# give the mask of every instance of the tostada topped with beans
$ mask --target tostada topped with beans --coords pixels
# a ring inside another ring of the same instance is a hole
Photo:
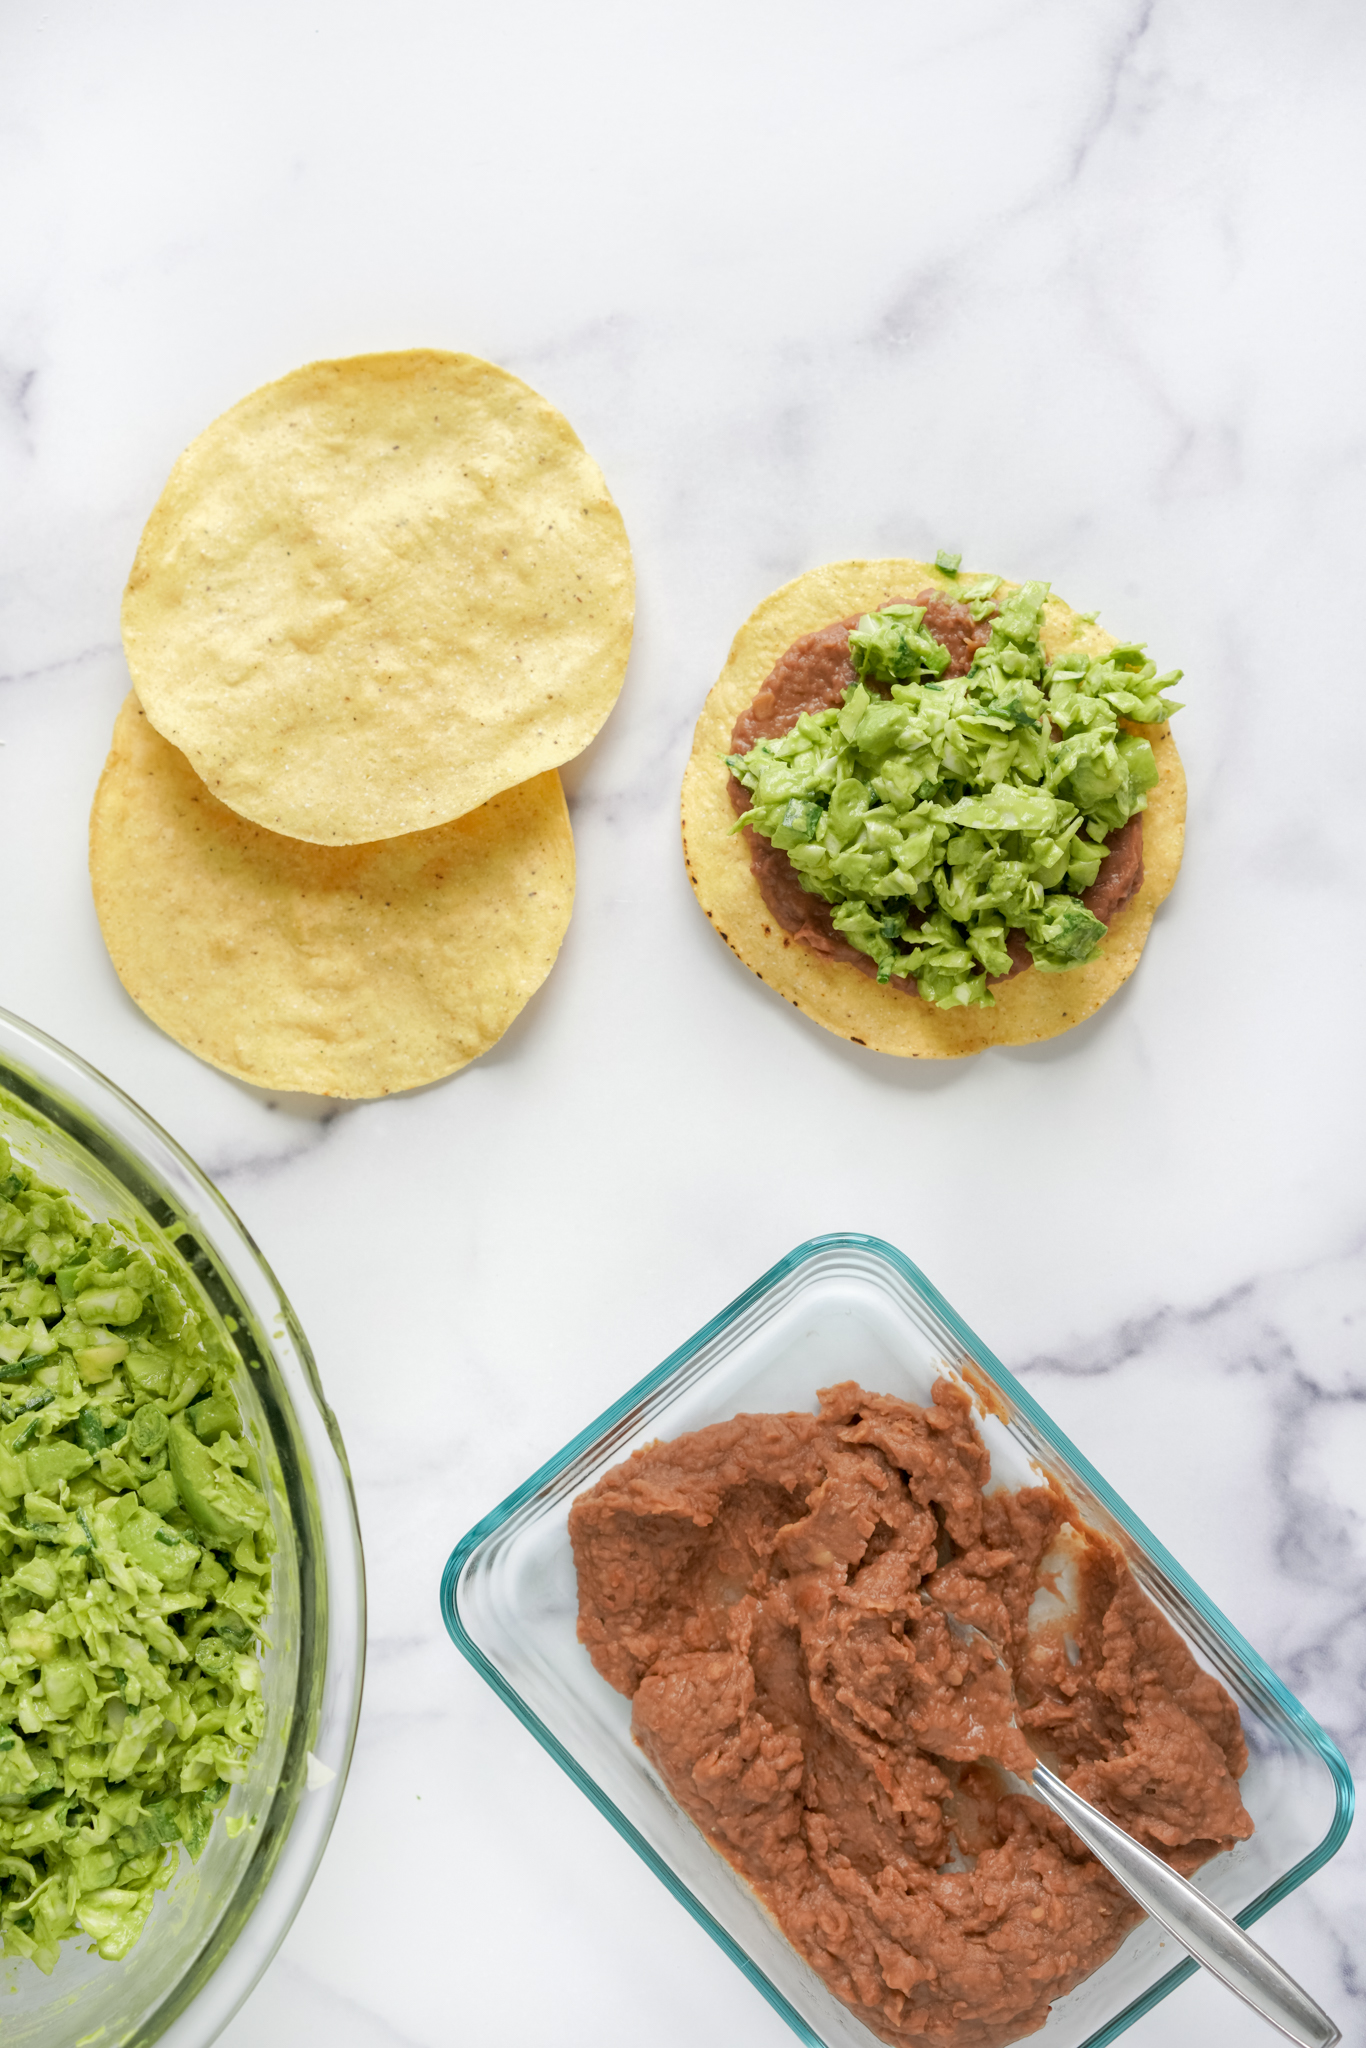
[[[935,563],[848,563],[809,573],[762,605],[738,636],[725,672],[704,708],[684,789],[684,836],[692,880],[704,907],[742,960],[830,1029],[883,1050],[939,1057],[1050,1036],[1091,1013],[1127,976],[1180,861],[1185,784],[1167,726],[1179,670],[1161,676],[1141,645],[1115,642],[1051,595],[1048,584],[959,575],[955,557]],[[869,594],[832,621],[820,606]]]

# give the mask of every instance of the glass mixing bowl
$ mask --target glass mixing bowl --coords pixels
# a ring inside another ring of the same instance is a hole
[[[0,1132],[16,1154],[76,1197],[91,1215],[157,1231],[181,1224],[174,1246],[197,1286],[199,1305],[228,1335],[243,1361],[235,1386],[249,1427],[254,1424],[278,1543],[262,1676],[268,1723],[245,1783],[234,1789],[226,1811],[249,1821],[234,1841],[219,1820],[197,1865],[183,1864],[126,1961],[102,1962],[80,1938],[67,1943],[50,1979],[25,1960],[0,1961],[0,2034],[7,2048],[146,2048],[206,2048],[251,1990],[282,1940],[318,1866],[339,1805],[355,1735],[363,1676],[365,1613],[362,1549],[345,1453],[304,1335],[259,1249],[220,1195],[167,1135],[110,1082],[34,1028],[0,1010]]]

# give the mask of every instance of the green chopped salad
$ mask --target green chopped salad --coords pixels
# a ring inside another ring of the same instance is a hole
[[[0,1926],[4,1951],[52,1971],[63,1939],[84,1935],[106,1960],[127,1955],[183,1850],[196,1860],[233,1784],[242,1780],[265,1723],[257,1642],[269,1602],[273,1537],[255,1453],[244,1436],[228,1347],[181,1286],[174,1257],[148,1249],[108,1222],[93,1223],[69,1195],[45,1183],[0,1140]]]
[[[1049,663],[1040,644],[1047,583],[1027,582],[997,604],[998,578],[967,579],[952,594],[979,621],[990,619],[990,636],[963,677],[948,677],[949,652],[926,627],[924,607],[900,603],[861,618],[848,643],[857,680],[837,707],[801,716],[792,730],[727,761],[753,800],[741,821],[787,853],[804,889],[830,903],[836,932],[876,962],[879,982],[907,976],[923,998],[941,1008],[994,1004],[989,980],[1011,971],[1008,933],[1021,931],[1036,968],[1060,973],[1097,957],[1106,927],[1079,899],[1099,873],[1107,837],[1143,808],[1159,777],[1151,743],[1118,723],[1157,724],[1181,707],[1161,693],[1180,680],[1180,670],[1159,676],[1141,645],[1120,645],[1097,657],[1067,649]]]

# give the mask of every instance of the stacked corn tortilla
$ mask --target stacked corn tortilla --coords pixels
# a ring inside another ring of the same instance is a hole
[[[557,767],[587,745],[610,712],[624,678],[634,606],[630,546],[601,474],[562,415],[516,377],[472,356],[414,351],[312,364],[251,395],[217,421],[181,456],[145,530],[125,595],[122,632],[135,692],[121,709],[91,818],[91,875],[101,928],[124,987],[163,1029],[209,1062],[258,1085],[348,1097],[378,1096],[450,1073],[493,1045],[551,969],[573,905],[574,845]]]

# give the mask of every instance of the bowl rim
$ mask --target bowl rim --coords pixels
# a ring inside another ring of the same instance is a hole
[[[1335,1792],[1334,1816],[1321,1842],[1235,1916],[1246,1929],[1326,1864],[1340,1847],[1353,1821],[1355,1794],[1353,1779],[1341,1752],[1283,1682],[1022,1385],[906,1255],[879,1237],[859,1232],[830,1232],[805,1240],[766,1271],[575,1436],[457,1542],[443,1570],[440,1591],[441,1614],[451,1640],[509,1708],[809,2048],[825,2048],[785,1996],[669,1866],[505,1678],[465,1629],[459,1607],[459,1582],[470,1559],[525,1504],[548,1487],[572,1463],[684,1369],[698,1353],[783,1280],[821,1255],[854,1249],[888,1265],[920,1295],[957,1338],[968,1356],[1028,1419],[1048,1445],[1080,1476],[1127,1535],[1155,1560],[1208,1626],[1255,1676],[1328,1768]],[[1105,2048],[1197,1971],[1198,1963],[1188,1956],[1089,2036],[1081,2048]]]
[[[289,1931],[326,1850],[352,1762],[362,1697],[367,1634],[364,1557],[350,1468],[337,1421],[325,1397],[312,1349],[288,1298],[256,1241],[220,1191],[178,1142],[118,1084],[42,1029],[0,1007],[0,1087],[82,1149],[149,1214],[148,1190],[178,1220],[245,1308],[244,1275],[249,1273],[269,1300],[268,1313],[252,1305],[251,1343],[267,1349],[307,1455],[323,1542],[313,1563],[325,1589],[318,1624],[323,1659],[312,1738],[328,1750],[330,1779],[296,1797],[257,1896],[222,1954],[212,1958],[213,1931],[188,1968],[203,1971],[187,1998],[180,1979],[134,2025],[129,2048],[208,2048],[254,1989]],[[265,1943],[243,1940],[246,1933],[269,1902],[272,1915]],[[199,1258],[176,1246],[199,1282],[206,1285]],[[145,1182],[141,1189],[128,1177],[130,1165]]]

